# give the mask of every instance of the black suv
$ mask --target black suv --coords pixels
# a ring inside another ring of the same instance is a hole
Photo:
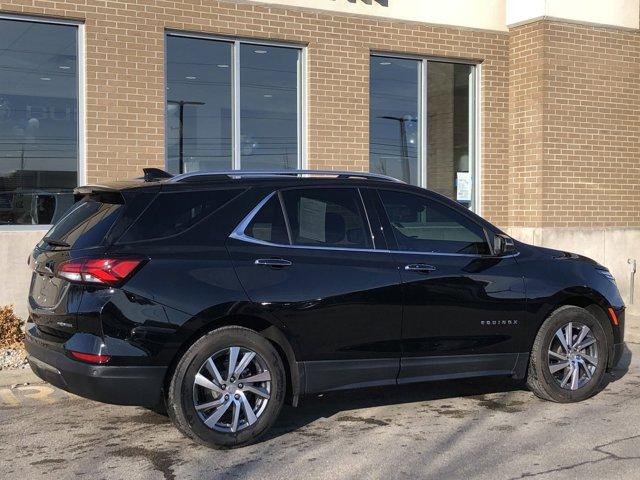
[[[197,173],[173,176],[151,168],[138,181],[76,189],[78,202],[45,236],[28,259],[33,271],[29,298],[30,314],[26,344],[33,372],[53,385],[88,398],[108,403],[166,408],[175,425],[188,436],[208,446],[237,446],[252,442],[274,422],[285,400],[295,405],[302,395],[332,390],[484,376],[506,376],[525,380],[535,395],[555,402],[583,401],[598,390],[605,372],[614,367],[622,354],[625,307],[609,270],[584,256],[518,243],[469,210],[435,193],[379,175],[342,172],[253,172]]]

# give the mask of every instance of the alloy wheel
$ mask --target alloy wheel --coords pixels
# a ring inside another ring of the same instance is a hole
[[[569,322],[557,330],[549,345],[548,352],[548,367],[551,374],[561,388],[571,390],[577,390],[588,384],[595,373],[598,363],[598,342],[590,328],[579,322]]]
[[[256,423],[266,408],[271,395],[271,375],[263,358],[251,349],[235,346],[231,346],[215,353],[204,362],[195,376],[193,388],[193,403],[199,417],[207,427],[220,432],[235,433]]]

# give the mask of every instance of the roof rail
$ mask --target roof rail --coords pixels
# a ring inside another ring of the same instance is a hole
[[[294,176],[333,176],[339,178],[358,178],[373,179],[401,183],[405,183],[400,180],[386,175],[364,172],[335,171],[331,170],[290,170],[268,171],[262,171],[232,170],[234,171],[208,172],[205,171],[185,173],[171,177],[169,182],[174,182],[191,181],[200,179],[204,180],[209,179],[220,179],[224,178],[231,179],[236,178]]]

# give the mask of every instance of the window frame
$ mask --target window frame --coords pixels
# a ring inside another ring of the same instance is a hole
[[[418,186],[426,189],[428,180],[427,175],[428,149],[427,138],[428,101],[427,94],[428,64],[432,62],[468,65],[472,67],[470,90],[469,121],[469,159],[470,165],[469,170],[472,175],[472,189],[469,210],[479,214],[481,210],[480,194],[481,190],[481,178],[480,121],[481,91],[480,87],[481,77],[481,61],[461,59],[391,52],[378,51],[372,50],[369,56],[369,72],[371,72],[371,60],[375,57],[382,58],[415,60],[420,62],[419,70],[418,107],[418,116],[419,124],[418,139],[419,143],[418,152],[418,174],[419,182]]]
[[[494,247],[490,239],[490,232],[487,226],[477,221],[464,206],[459,205],[454,201],[447,199],[449,201],[453,202],[453,206],[448,204],[427,190],[425,193],[399,189],[380,187],[376,187],[375,190],[377,200],[379,203],[379,213],[390,252],[400,254],[430,255],[437,256],[472,257],[476,258],[503,257],[495,253]],[[442,252],[400,250],[394,233],[393,228],[382,198],[381,191],[388,191],[416,196],[423,199],[428,203],[433,202],[446,209],[452,210],[480,229],[483,233],[484,239],[487,244],[490,253],[486,254],[444,252]]]
[[[242,220],[228,237],[245,242],[266,246],[286,248],[334,251],[373,252],[389,252],[387,248],[378,248],[377,243],[373,234],[371,225],[370,214],[367,209],[361,190],[360,186],[328,185],[307,185],[303,186],[299,186],[279,188],[266,195]],[[365,235],[369,235],[372,248],[360,248],[310,245],[297,245],[293,243],[290,224],[283,198],[281,192],[301,189],[352,189],[356,191],[364,219]],[[280,244],[257,239],[248,235],[246,230],[254,218],[267,203],[271,200],[273,196],[277,196],[283,213],[287,229],[287,233],[290,244]]]
[[[232,56],[231,65],[231,97],[232,104],[231,137],[232,145],[230,170],[242,170],[241,148],[240,75],[240,48],[243,44],[289,48],[299,51],[297,77],[297,160],[296,169],[306,169],[308,165],[308,138],[307,51],[307,44],[291,42],[286,43],[245,37],[232,37],[212,34],[188,32],[179,30],[165,29],[164,36],[164,77],[163,81],[164,125],[164,143],[165,151],[164,160],[165,168],[168,168],[168,125],[167,106],[168,68],[167,43],[169,37],[177,37],[225,42],[231,45]]]
[[[85,25],[83,21],[61,18],[5,13],[0,11],[0,20],[9,20],[36,23],[71,26],[76,28],[77,87],[77,108],[78,112],[76,177],[76,186],[87,184],[86,137],[86,60]],[[0,225],[0,232],[5,231],[48,231],[54,225],[50,224],[10,224],[8,225]]]

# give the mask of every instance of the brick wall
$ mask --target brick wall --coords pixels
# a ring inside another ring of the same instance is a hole
[[[640,227],[640,97],[640,35],[635,31],[543,21],[514,28],[510,33],[510,175],[509,192],[510,202],[509,225],[513,227]]]
[[[483,214],[496,223],[506,225],[507,219],[508,135],[508,34],[376,19],[239,3],[193,0],[177,1],[155,0],[122,1],[106,0],[12,0],[0,2],[0,11],[78,19],[86,23],[87,124],[87,169],[89,182],[127,178],[139,174],[143,166],[164,166],[164,31],[170,29],[308,44],[309,167],[368,170],[369,55],[372,50],[478,60],[482,62],[482,196]]]
[[[543,121],[542,98],[544,73],[545,69],[543,40],[544,36],[544,24],[540,22],[517,27],[510,32],[509,45],[510,50],[509,63],[509,113],[510,135],[509,141],[508,222],[508,226],[523,226],[536,225],[540,222],[543,208],[541,179],[543,168],[542,141]]]

